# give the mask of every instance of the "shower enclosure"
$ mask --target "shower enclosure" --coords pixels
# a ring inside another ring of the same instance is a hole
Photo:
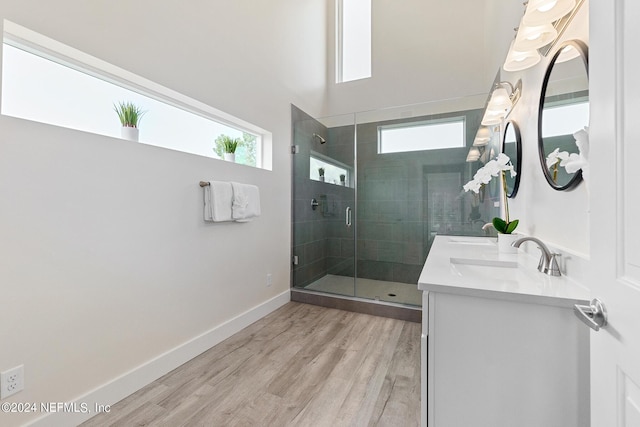
[[[482,117],[486,95],[480,99],[470,98],[315,119],[292,105],[292,256],[292,288],[294,292],[318,293],[344,298],[379,302],[407,307],[420,307],[422,294],[417,290],[417,281],[435,234],[468,235],[483,235],[482,226],[498,213],[499,197],[497,189],[483,189],[479,195],[463,192],[462,187],[480,166],[480,162],[467,162],[467,156]],[[499,132],[488,144],[480,148],[485,161],[499,152]]]

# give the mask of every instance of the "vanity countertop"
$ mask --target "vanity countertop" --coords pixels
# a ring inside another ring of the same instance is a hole
[[[572,308],[574,304],[588,304],[589,290],[565,276],[553,277],[537,271],[538,258],[530,255],[521,250],[516,254],[499,254],[495,238],[481,237],[451,236],[436,236],[418,282],[418,289],[422,290],[488,298],[500,299]]]

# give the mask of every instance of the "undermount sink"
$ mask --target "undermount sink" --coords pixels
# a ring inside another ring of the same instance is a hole
[[[519,263],[515,260],[506,260],[486,259],[464,258],[451,257],[450,260],[451,264],[465,265],[478,266],[493,267],[510,268],[517,268]]]
[[[521,273],[518,267],[518,262],[514,260],[483,259],[469,258],[458,258],[450,257],[450,268],[453,275],[467,278],[476,284],[485,283],[516,283]]]
[[[495,245],[495,239],[471,237],[459,237],[453,236],[449,238],[449,243],[457,244],[466,245],[486,246]]]

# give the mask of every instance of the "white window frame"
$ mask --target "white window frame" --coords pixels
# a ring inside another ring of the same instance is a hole
[[[25,51],[81,72],[191,113],[245,132],[258,136],[256,155],[257,168],[272,170],[272,134],[264,129],[168,88],[121,68],[5,19],[3,23],[3,38],[4,42]],[[180,148],[176,146],[172,148],[180,152]]]

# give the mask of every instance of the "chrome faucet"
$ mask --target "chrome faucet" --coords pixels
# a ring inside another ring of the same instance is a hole
[[[556,257],[561,254],[556,253],[552,253],[542,241],[534,237],[524,237],[512,243],[513,247],[519,248],[521,244],[527,241],[532,241],[536,243],[541,251],[541,255],[539,263],[537,267],[539,271],[551,276],[561,276],[561,274]]]

